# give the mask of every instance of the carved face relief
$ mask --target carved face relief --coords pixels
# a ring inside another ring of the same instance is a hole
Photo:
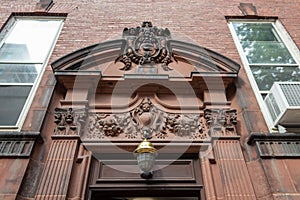
[[[171,60],[172,54],[169,47],[167,42],[170,37],[170,33],[168,29],[158,29],[157,27],[153,27],[151,22],[143,22],[142,27],[132,28],[125,28],[123,32],[123,36],[126,41],[126,45],[123,49],[123,54],[118,58],[116,60],[124,63],[126,65],[120,70],[130,70],[133,63],[138,65],[151,64],[156,64],[161,63],[164,70],[172,70],[166,66],[173,61]]]
[[[145,59],[144,62],[151,61],[150,59],[156,55],[159,51],[159,46],[158,41],[155,37],[155,36],[154,32],[150,29],[142,29],[140,33],[139,32],[139,36],[135,41],[135,50],[137,54]]]
[[[54,135],[77,135],[84,123],[85,123],[86,111],[85,109],[81,109],[73,110],[72,108],[66,109],[60,108],[56,108],[55,110],[54,117],[54,121],[56,125],[54,132]]]
[[[206,120],[208,126],[210,130],[210,135],[215,136],[223,136],[236,135],[235,124],[237,123],[236,120],[236,113],[237,111],[235,109],[227,110],[218,109],[214,110],[209,109],[205,109],[204,112],[204,116]]]

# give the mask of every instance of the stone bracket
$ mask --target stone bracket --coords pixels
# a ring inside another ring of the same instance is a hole
[[[69,109],[61,108],[55,108],[54,122],[56,125],[54,132],[52,136],[53,137],[59,137],[64,138],[64,137],[68,138],[73,137],[77,138],[78,137],[81,130],[82,124],[86,123],[85,122],[86,110],[85,108],[79,109],[67,108]]]

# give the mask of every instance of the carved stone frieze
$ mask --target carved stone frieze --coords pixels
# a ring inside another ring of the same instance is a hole
[[[236,120],[237,118],[237,114],[235,109],[205,109],[204,112],[204,117],[209,130],[209,135],[218,137],[223,136],[235,136],[237,135],[235,126],[237,122]]]
[[[161,138],[165,138],[168,133],[171,133],[177,136],[182,137],[186,137],[194,139],[207,139],[209,138],[207,134],[207,129],[202,117],[200,115],[194,114],[168,114],[164,119],[164,124],[161,131],[157,134],[157,137]]]
[[[105,137],[106,136],[110,136],[115,137],[117,136],[124,131],[121,127],[117,122],[117,118],[113,115],[105,114],[91,114],[93,115],[89,115],[88,120],[89,128],[88,126],[88,131],[90,134],[89,133],[88,138],[96,138],[101,139]]]
[[[164,112],[155,106],[147,96],[133,109],[124,113],[89,113],[84,138],[89,140],[109,138],[126,138],[131,139],[147,137],[147,138],[162,139],[177,137],[209,141],[211,137],[216,137],[237,136],[235,125],[236,123],[236,110],[232,109],[204,109],[204,115],[200,114],[179,114]]]
[[[79,133],[85,122],[86,113],[85,109],[81,109],[75,110],[71,108],[66,109],[60,108],[56,108],[55,110],[54,117],[54,121],[56,125],[54,132],[54,135],[79,135]]]
[[[163,116],[163,112],[154,107],[150,100],[146,97],[137,108],[134,109],[130,112],[125,113],[107,114],[96,113],[90,114],[88,118],[89,120],[88,133],[86,137],[89,139],[102,139],[109,136],[114,137],[119,136],[122,132],[126,138],[137,138],[141,132],[143,137],[152,137],[152,133],[159,130],[162,120]]]
[[[156,64],[160,63],[163,69],[167,71],[167,70],[171,70],[167,65],[172,62],[172,55],[170,47],[168,41],[171,36],[170,32],[167,28],[165,29],[153,27],[151,22],[143,22],[141,27],[131,28],[125,28],[123,32],[123,38],[127,41],[123,49],[123,54],[115,60],[122,62],[125,66],[120,70],[130,70],[133,63],[138,65],[151,64]]]

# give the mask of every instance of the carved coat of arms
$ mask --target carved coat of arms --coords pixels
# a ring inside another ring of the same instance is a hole
[[[165,29],[153,27],[151,22],[143,22],[142,27],[130,28],[125,28],[123,31],[123,37],[126,41],[122,49],[122,55],[115,60],[124,63],[124,67],[120,70],[130,70],[133,63],[138,65],[151,64],[161,64],[162,68],[167,71],[167,70],[171,70],[167,65],[172,62],[172,54],[171,49],[169,44],[169,40],[171,37],[170,31],[167,28]]]

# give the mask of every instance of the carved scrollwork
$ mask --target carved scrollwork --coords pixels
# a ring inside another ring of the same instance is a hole
[[[124,133],[126,138],[132,139],[137,138],[138,134],[136,122],[132,120],[132,114],[130,113],[118,113],[120,114],[115,114],[114,116],[116,120],[119,125],[123,130],[123,134]]]
[[[105,136],[104,132],[100,127],[100,123],[98,122],[100,114],[90,114],[88,118],[88,131],[87,129],[88,134],[85,136],[89,139],[103,139]]]
[[[167,71],[172,69],[168,67],[168,64],[172,62],[172,55],[169,43],[168,41],[171,36],[170,32],[167,28],[165,29],[153,27],[151,22],[143,22],[141,27],[131,28],[125,28],[123,31],[123,37],[126,41],[123,50],[123,54],[115,60],[124,63],[124,67],[120,70],[130,70],[132,66],[132,62],[138,65],[149,64],[154,64],[161,63],[163,69]]]
[[[56,108],[55,110],[54,117],[54,121],[56,125],[54,132],[54,135],[79,135],[80,129],[84,126],[86,114],[86,110],[84,109],[80,109],[74,110],[71,108],[66,109],[60,108]]]
[[[161,125],[163,114],[162,112],[155,107],[153,105],[149,98],[144,98],[141,104],[132,112],[133,120],[137,126],[137,130],[141,132],[143,135],[143,137],[149,138],[153,137],[152,136],[153,131],[158,131]]]
[[[127,113],[107,114],[102,114],[96,113],[89,116],[90,120],[89,121],[90,124],[88,130],[89,133],[87,137],[91,139],[96,138],[101,139],[105,137],[116,137],[123,133],[125,137],[130,139],[137,138],[139,134],[142,134],[141,137],[151,138],[154,130],[158,130],[161,125],[162,118],[161,111],[156,109],[148,98],[145,98],[138,107],[131,111]]]

